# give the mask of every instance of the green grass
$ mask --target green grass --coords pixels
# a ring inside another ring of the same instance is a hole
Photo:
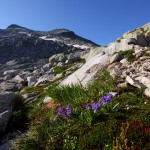
[[[79,69],[78,67],[73,67],[75,68],[71,68],[67,70],[67,71],[72,73]]]
[[[68,71],[72,73],[76,71],[78,68],[76,65],[76,63],[80,63],[83,64],[87,61],[83,58],[79,58],[75,60],[70,62],[64,66],[56,66],[54,67],[54,71],[51,73],[54,75],[61,74],[62,72],[63,76],[66,76],[66,72]],[[73,67],[75,68],[72,68]]]
[[[78,68],[79,67],[74,67],[74,69],[70,68],[76,65],[75,64],[76,62],[81,63],[85,64],[84,63],[86,62],[85,59],[82,59],[80,58],[76,60],[72,62],[71,62],[68,64],[64,66],[57,66],[54,68],[54,72],[52,74],[56,75],[57,74],[63,73],[64,74],[67,72],[65,71],[69,71],[73,72],[77,70]]]
[[[63,73],[66,71],[67,67],[65,66],[58,66],[54,68],[54,72],[53,73],[54,75],[58,74]]]
[[[48,109],[45,104],[41,103],[37,106],[33,108],[31,117],[30,117],[29,136],[20,139],[19,143],[16,149],[27,150],[84,150],[113,150],[118,146],[131,148],[132,145],[136,149],[148,149],[150,146],[150,109],[149,111],[150,103],[150,98],[145,97],[142,93],[143,93],[143,89],[138,89],[131,86],[121,89],[116,88],[116,80],[111,77],[108,72],[105,71],[100,73],[96,81],[87,88],[83,88],[81,85],[71,86],[59,87],[55,85],[50,86],[46,93],[53,98],[54,101],[61,107],[65,108],[67,104],[71,105],[72,114],[71,118],[58,115],[57,111],[58,107]],[[88,103],[100,103],[100,98],[106,94],[111,92],[117,92],[117,94],[112,100],[109,104],[105,105],[97,111],[89,110],[85,110],[85,105]],[[118,140],[119,146],[114,142]]]
[[[114,80],[109,74],[108,72],[104,72],[100,74],[97,80],[92,84],[88,86],[88,90],[87,88],[83,88],[82,85],[72,85],[71,87],[69,86],[55,87],[48,89],[47,94],[52,97],[58,102],[61,103],[61,102],[68,103],[73,102],[71,103],[78,104],[85,103],[89,101],[91,101],[91,98],[92,100],[94,96],[97,101],[99,97],[110,92],[114,90],[114,84],[115,86]],[[109,86],[106,85],[110,84],[109,85]]]
[[[44,86],[40,86],[32,87],[33,86],[24,87],[22,90],[22,94],[30,93],[38,91],[42,91],[46,86],[45,84]]]
[[[135,61],[136,59],[135,55],[133,55],[134,51],[135,50],[132,49],[124,51],[119,51],[119,52],[125,59],[126,57],[128,61],[131,62]]]

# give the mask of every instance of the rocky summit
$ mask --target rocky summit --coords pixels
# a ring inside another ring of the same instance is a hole
[[[133,30],[129,31],[112,43],[105,47],[98,45],[91,41],[83,38],[77,35],[72,31],[65,29],[56,29],[48,32],[31,30],[14,24],[10,25],[5,29],[0,31],[0,113],[0,145],[1,143],[0,150],[10,148],[21,135],[15,132],[24,128],[24,130],[20,133],[30,138],[31,130],[25,125],[30,123],[26,113],[30,105],[31,109],[30,116],[34,123],[31,123],[31,127],[37,125],[38,127],[36,132],[39,132],[39,123],[45,116],[47,111],[49,115],[49,110],[56,108],[63,103],[66,105],[65,101],[72,102],[75,107],[85,104],[84,100],[87,102],[95,102],[103,94],[112,93],[112,95],[108,94],[102,98],[110,101],[110,96],[117,100],[111,113],[107,112],[107,118],[109,114],[121,113],[125,112],[125,114],[120,115],[118,118],[132,114],[124,111],[135,108],[134,113],[138,111],[144,114],[147,110],[149,102],[150,92],[150,22],[145,25]],[[71,106],[67,104],[66,109],[60,108],[59,114],[64,114],[69,112],[69,118],[71,115]],[[76,109],[76,117],[80,114],[79,121],[75,120],[74,124],[82,120],[84,113],[79,113],[79,112],[84,106]],[[93,110],[104,106],[96,103],[93,105],[86,104],[87,111],[92,105]],[[57,122],[59,120],[58,116],[52,116],[49,121],[54,117],[53,122]],[[88,126],[92,132],[92,123],[88,122]],[[105,77],[99,77],[99,74],[105,72]],[[21,127],[14,123],[20,121]],[[55,133],[53,139],[60,136]],[[28,145],[31,139],[29,138],[29,142],[24,142]],[[77,137],[72,137],[70,138],[76,140]],[[115,107],[120,108],[115,111]],[[77,104],[74,100],[78,99]],[[56,126],[63,123],[59,122]],[[79,88],[75,94],[76,88]],[[67,118],[67,124],[70,119]],[[45,121],[43,126],[45,130]],[[112,86],[113,79],[115,82]],[[43,131],[42,125],[40,130]],[[94,82],[95,86],[91,86]],[[94,94],[97,92],[96,96],[90,93]],[[36,119],[35,115],[39,116]],[[68,134],[66,129],[65,134]],[[44,136],[43,133],[39,136]],[[89,90],[88,94],[85,93]],[[97,83],[95,85],[95,79]],[[81,87],[75,87],[79,85]],[[63,92],[63,86],[65,90]],[[142,106],[136,106],[140,104]],[[114,119],[117,119],[116,115]],[[131,101],[136,101],[136,103]]]

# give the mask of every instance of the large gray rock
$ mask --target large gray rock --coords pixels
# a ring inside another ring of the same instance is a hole
[[[99,54],[95,56],[88,61],[79,69],[69,76],[64,80],[61,83],[61,85],[67,85],[78,84],[82,84],[84,86],[88,86],[89,83],[93,81],[94,77],[96,76],[98,71],[107,67],[105,66],[108,66],[109,62],[109,56],[108,54],[104,54],[104,55]]]
[[[8,74],[9,75],[4,76],[3,78],[5,81],[8,80],[12,79],[12,76]]]
[[[56,54],[49,58],[49,62],[53,64],[53,63],[58,62],[66,61],[67,58],[66,57],[63,53],[59,53],[61,54]]]
[[[141,83],[147,87],[148,88],[150,88],[150,79],[146,77],[144,77],[141,79]]]
[[[128,62],[127,58],[125,58],[121,60],[120,63],[122,63],[123,66],[128,66],[129,64],[129,60]]]
[[[110,63],[115,63],[113,62],[120,61],[122,59],[122,55],[119,53],[117,53],[113,55],[110,59]]]
[[[12,77],[14,77],[19,74],[19,71],[17,70],[8,70],[6,71],[2,74],[7,75],[8,75]]]
[[[85,53],[81,51],[77,51],[73,53],[71,53],[68,55],[67,56],[68,62],[67,63],[73,62],[79,60],[81,57],[82,59],[82,57],[84,54]]]
[[[92,58],[93,57],[97,55],[98,54],[104,55],[106,50],[107,50],[107,47],[103,47],[101,46],[99,47],[95,47],[97,48],[93,47],[89,50],[91,51],[89,51],[82,56],[82,59],[83,57],[86,61],[86,62]]]
[[[42,84],[46,83],[53,80],[53,76],[48,75],[50,74],[46,74],[42,76],[37,80],[37,81],[34,86],[34,87],[39,85]]]
[[[136,80],[132,79],[131,77],[127,76],[126,79],[127,82],[133,86],[139,88],[141,88],[141,84]]]
[[[132,48],[135,46],[131,45],[128,44],[129,40],[130,39],[121,39],[121,41],[120,42],[116,42],[112,43],[109,45],[108,44],[107,51],[111,54],[115,53],[113,52],[125,51],[130,49],[134,49]]]
[[[150,88],[146,88],[144,92],[144,94],[148,97],[150,97]]]
[[[74,53],[70,53],[67,58],[68,58],[68,61],[71,62],[75,60],[76,59]]]
[[[50,64],[48,63],[49,64],[45,64],[41,69],[43,72],[47,72],[50,68]]]
[[[25,80],[23,75],[18,75],[14,77],[14,80],[18,83],[23,83]]]
[[[15,94],[11,92],[1,92],[0,95],[0,132],[1,134],[5,133],[6,128],[10,117],[11,112],[14,106],[15,98]]]
[[[36,82],[36,77],[34,76],[29,76],[27,77],[28,85],[29,86],[33,86]]]
[[[138,80],[141,84],[142,82],[141,81],[143,77],[143,76],[140,75],[136,77],[135,80]]]
[[[16,83],[12,82],[2,82],[0,85],[0,89],[3,91],[17,91]]]

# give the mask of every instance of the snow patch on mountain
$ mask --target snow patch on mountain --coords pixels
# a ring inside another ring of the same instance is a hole
[[[47,36],[38,37],[40,38],[40,39],[53,41],[55,42],[58,41],[62,41],[57,39],[58,38],[48,38]]]
[[[74,47],[82,49],[89,49],[90,47],[83,45],[79,45],[75,44],[77,45],[71,45]]]

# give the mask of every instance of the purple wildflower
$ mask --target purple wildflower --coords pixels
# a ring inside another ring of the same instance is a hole
[[[71,117],[72,113],[71,109],[71,105],[69,103],[66,107],[66,115],[69,117]]]
[[[71,109],[71,105],[69,104],[66,106],[66,110],[70,110]]]
[[[90,104],[86,104],[85,109],[88,110],[90,109]]]
[[[66,115],[69,117],[71,117],[72,113],[71,109],[69,109],[68,111],[67,109]]]
[[[111,100],[113,97],[113,95],[112,94],[108,94],[106,95],[101,98],[101,102],[104,104],[108,104]]]
[[[93,103],[92,106],[92,107],[93,110],[97,110],[101,108],[101,104],[97,103]]]
[[[113,97],[113,95],[112,94],[108,94],[106,95],[107,97],[112,99]]]
[[[65,116],[65,112],[63,108],[61,107],[59,107],[58,110],[58,114],[61,115]]]

